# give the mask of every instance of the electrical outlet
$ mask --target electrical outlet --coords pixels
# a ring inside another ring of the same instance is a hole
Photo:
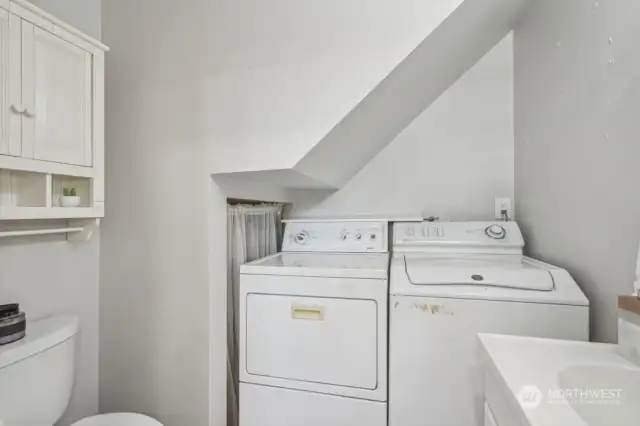
[[[513,218],[513,213],[512,202],[511,198],[503,197],[495,197],[495,209],[494,218],[498,220],[505,219],[502,213],[503,209],[507,211],[507,216],[511,221]]]

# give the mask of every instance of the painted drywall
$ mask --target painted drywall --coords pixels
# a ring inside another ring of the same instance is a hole
[[[292,216],[302,216],[397,215],[408,214],[440,217],[447,220],[487,220],[493,217],[494,195],[513,197],[513,44],[510,34],[450,88],[341,190],[331,195],[321,194],[314,196],[300,194],[293,204]]]
[[[76,382],[69,407],[57,426],[66,426],[84,417],[98,413],[98,374],[99,342],[98,333],[99,323],[98,308],[100,235],[96,234],[89,243],[71,244],[62,237],[40,237],[18,238],[0,241],[0,303],[11,301],[20,303],[32,320],[56,314],[76,315],[81,320],[77,346]],[[97,38],[101,37],[101,0],[33,0],[33,4],[76,27]]]
[[[78,316],[80,321],[80,333],[78,337],[76,360],[76,380],[71,402],[64,416],[57,426],[66,426],[84,417],[98,413],[98,352],[99,348],[98,327],[98,291],[100,242],[98,233],[87,243],[69,243],[62,237],[35,237],[3,239],[0,243],[0,303],[20,303],[21,307],[32,320],[58,314]]]
[[[319,53],[311,60],[306,54],[294,61],[289,58],[262,66],[254,64],[250,69],[232,69],[216,75],[213,116],[214,130],[218,138],[226,143],[225,155],[212,155],[212,172],[221,173],[295,168],[299,172],[324,184],[319,187],[340,188],[480,58],[508,33],[525,2],[521,1],[480,0],[466,3],[446,1],[424,3],[413,11],[422,18],[422,25],[403,27],[398,19],[407,10],[401,8],[388,18],[398,28],[383,35],[391,39],[375,44],[382,32],[349,51],[342,47],[331,54]],[[327,33],[325,28],[314,32],[313,28],[301,33],[302,37]],[[289,186],[302,187],[299,182],[290,182]],[[274,175],[266,173],[262,179],[269,179]],[[505,20],[492,19],[496,14]],[[330,169],[325,165],[330,162],[334,165]],[[283,44],[280,49],[286,51],[287,45]]]
[[[532,3],[530,11],[515,32],[515,185],[519,220],[528,242],[527,252],[533,256],[567,268],[573,275],[591,301],[591,333],[594,340],[612,342],[616,339],[616,295],[631,293],[640,231],[640,198],[638,194],[640,146],[638,138],[640,134],[640,57],[637,53],[637,41],[640,37],[640,3],[635,0],[598,1],[564,0],[540,0]]]
[[[102,0],[28,0],[33,4],[52,14],[56,17],[64,21],[78,29],[95,38],[100,40],[102,35],[102,31],[101,8]]]
[[[211,22],[216,34],[212,47],[216,58],[211,90],[217,95],[211,101],[213,131],[220,142],[225,144],[225,156],[212,154],[210,168],[216,172],[289,168],[313,147],[460,4],[462,0],[442,0],[427,3],[417,0],[403,0],[399,2],[367,2],[360,0],[333,0],[298,3],[287,0],[277,0],[268,3],[252,0],[221,4]]]
[[[223,164],[236,147],[224,136],[229,128],[220,125],[221,97],[233,102],[235,89],[248,93],[247,88],[290,102],[306,98],[306,93],[280,93],[267,87],[274,81],[302,80],[301,87],[321,95],[327,91],[305,80],[310,77],[327,78],[310,71],[328,57],[323,67],[339,81],[347,77],[330,69],[332,64],[346,71],[362,69],[336,60],[357,62],[364,54],[376,61],[371,46],[402,51],[412,44],[430,10],[420,1],[366,4],[361,0],[301,3],[286,1],[270,2],[268,6],[260,1],[225,2],[126,0],[111,0],[103,4],[104,41],[112,48],[107,61],[107,216],[103,223],[101,273],[101,370],[100,405],[102,411],[135,410],[156,416],[167,426],[225,425],[226,397],[226,197],[261,199],[291,199],[294,194],[257,192],[225,193],[210,178],[213,158]],[[287,153],[277,145],[286,138],[275,129],[265,151],[264,142],[246,145],[245,151],[261,150],[275,156]],[[496,174],[496,190],[510,191],[509,164]],[[252,109],[227,103],[239,113],[227,118],[238,126],[246,126],[244,112]],[[501,144],[508,125],[501,122],[498,129],[490,132],[502,141],[489,144],[491,151]],[[505,61],[496,72],[504,76],[511,56],[503,50],[496,62]],[[507,85],[498,85],[496,99],[509,100]],[[425,123],[435,137],[446,130]],[[478,214],[485,216],[492,202],[492,195]],[[455,96],[451,106],[466,108]],[[414,145],[420,136],[404,136]],[[362,76],[357,73],[350,80],[355,85]],[[506,111],[498,108],[490,121]],[[220,83],[226,78],[233,90]],[[479,75],[495,67],[480,68]],[[246,88],[241,77],[249,75]],[[288,73],[291,69],[309,71]],[[492,152],[498,159],[504,154]],[[259,75],[271,77],[260,81]]]
[[[216,135],[220,141],[227,141],[228,145],[225,156],[211,156],[211,170],[218,172],[234,172],[248,170],[268,170],[292,166],[317,143],[343,118],[393,69],[401,59],[397,57],[397,47],[381,46],[374,50],[361,51],[351,54],[321,56],[298,63],[273,64],[268,67],[237,71],[231,70],[216,74],[212,80],[215,97],[212,101],[212,111]]]
[[[201,48],[206,36],[209,3],[198,0],[176,1],[109,0],[103,3],[103,40],[111,49],[107,60],[106,79],[106,214],[102,230],[100,308],[101,319],[100,338],[100,411],[135,411],[154,416],[166,426],[200,426],[224,424],[224,357],[225,339],[224,282],[219,282],[220,296],[213,318],[209,317],[209,223],[210,181],[204,166],[206,70]],[[216,396],[209,393],[210,341],[216,344]],[[170,67],[177,61],[182,68],[178,74]],[[217,238],[224,241],[225,231],[218,231]],[[210,326],[219,333],[210,339]],[[209,408],[215,413],[209,423]],[[149,69],[159,70],[150,75]]]

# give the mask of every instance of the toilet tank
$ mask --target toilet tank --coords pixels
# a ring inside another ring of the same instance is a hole
[[[27,324],[27,336],[21,340],[8,345],[0,346],[0,425],[11,426],[53,426],[61,417],[69,402],[74,381],[75,339],[78,329],[78,318],[63,316],[56,316]]]

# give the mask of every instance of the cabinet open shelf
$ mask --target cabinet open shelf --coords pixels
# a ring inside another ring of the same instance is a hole
[[[67,188],[70,189],[74,189],[77,196],[80,197],[80,204],[79,208],[84,208],[91,207],[91,186],[92,180],[87,178],[59,175],[52,175],[52,207],[62,207],[61,199],[63,195],[63,189]]]
[[[0,207],[4,207],[9,206],[17,208],[34,208],[47,206],[46,179],[46,175],[37,173],[9,170],[0,170]]]
[[[94,186],[95,181],[91,178],[30,172],[15,170],[0,169],[0,220],[62,219],[100,218],[104,216],[104,203],[93,201]],[[60,199],[64,188],[74,188],[76,193],[80,198],[80,207],[61,207]]]

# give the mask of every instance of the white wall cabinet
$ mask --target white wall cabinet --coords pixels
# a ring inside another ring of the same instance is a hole
[[[0,0],[0,128],[0,219],[103,217],[104,207],[104,54],[108,49],[100,43],[23,0]],[[34,192],[44,194],[37,207],[20,205],[16,200],[24,199],[17,192],[25,185],[15,185],[25,173],[42,174],[42,179],[33,178],[33,182],[41,182],[45,187]],[[61,190],[61,182],[76,188],[82,195],[81,208],[61,208],[58,202]]]
[[[0,8],[0,107],[2,111],[0,115],[0,154],[7,155],[21,155],[21,132],[22,118],[21,95],[21,53],[19,49],[20,29],[21,19]],[[11,39],[15,39],[17,43],[12,43]]]
[[[23,121],[23,154],[41,160],[86,166],[92,166],[92,137],[91,133],[92,95],[92,61],[91,54],[47,31],[23,21],[22,28],[22,42],[23,62],[22,77],[23,99],[25,110]]]

